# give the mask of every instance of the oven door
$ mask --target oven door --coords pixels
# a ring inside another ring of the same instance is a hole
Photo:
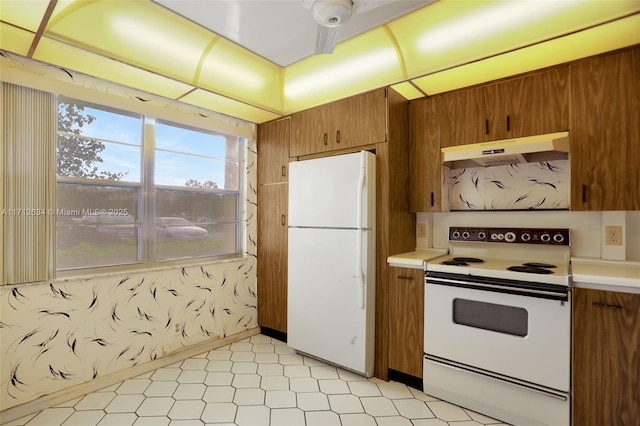
[[[465,368],[509,381],[528,383],[567,393],[570,387],[570,294],[566,288],[557,294],[544,290],[544,284],[537,289],[523,289],[513,285],[514,281],[494,285],[482,278],[473,283],[473,277],[461,276],[453,280],[447,275],[427,272],[425,295],[425,326],[424,347],[426,356]],[[525,287],[537,287],[528,282]]]

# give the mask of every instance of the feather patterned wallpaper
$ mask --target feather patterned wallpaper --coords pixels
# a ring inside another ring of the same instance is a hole
[[[444,186],[450,210],[519,210],[542,209],[568,209],[570,197],[570,165],[569,160],[552,161],[533,163],[527,163],[488,167],[453,169],[444,168]]]
[[[155,359],[183,347],[231,335],[257,326],[256,269],[256,154],[255,142],[251,141],[246,148],[246,198],[243,204],[245,223],[245,256],[241,259],[188,267],[108,275],[86,279],[70,279],[24,285],[0,287],[0,405],[3,410],[29,401],[44,395]]]

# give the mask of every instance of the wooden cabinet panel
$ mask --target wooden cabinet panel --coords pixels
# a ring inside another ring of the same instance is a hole
[[[388,269],[390,274],[389,281],[389,368],[416,377],[422,377],[423,362],[424,320],[424,272],[420,269],[400,268],[392,267]]]
[[[257,252],[258,324],[285,333],[287,329],[287,289],[288,245],[287,213],[288,199],[288,183],[283,184],[263,185],[259,187],[258,196],[258,233]]]
[[[266,184],[287,182],[288,178],[289,146],[290,134],[290,118],[287,118],[259,125],[257,131],[258,166],[258,185]]]
[[[386,134],[387,110],[384,90],[377,90],[375,91],[352,97],[344,101],[338,102],[334,105],[336,121],[336,131],[339,132],[339,138],[336,138],[336,142],[335,149],[346,148],[372,144],[382,142],[386,140]]]
[[[290,156],[295,157],[372,144],[386,141],[387,118],[386,93],[384,89],[378,90],[331,103],[291,115],[291,131]]]
[[[562,131],[568,129],[569,75],[567,67],[559,67],[551,70],[535,73],[502,82],[488,84],[442,95],[440,107],[441,146],[451,146]]]
[[[590,425],[636,425],[640,416],[640,327],[640,295],[578,288],[574,288],[573,297],[573,424],[577,426]]]
[[[572,65],[571,70],[571,205],[572,210],[640,210],[640,47],[618,53],[597,57]]]
[[[565,131],[569,129],[569,66],[563,66],[546,71],[532,74],[506,82],[507,106],[505,128],[507,137],[517,137]]]
[[[410,212],[416,212],[441,211],[441,164],[440,141],[438,117],[438,98],[428,98],[410,103],[409,108],[410,142],[409,168],[410,174]]]

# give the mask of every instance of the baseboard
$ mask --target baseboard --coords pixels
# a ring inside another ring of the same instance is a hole
[[[423,391],[423,378],[415,376],[392,369],[388,369],[388,379],[394,381],[399,382],[418,390]]]
[[[195,356],[242,340],[260,333],[260,328],[256,327],[215,341],[207,341],[179,349],[158,359],[138,365],[65,389],[40,397],[36,399],[10,408],[0,412],[0,424],[4,424],[58,405],[65,402],[85,395],[155,370]]]
[[[285,343],[287,342],[287,333],[273,329],[272,329],[268,327],[260,326],[261,334],[265,335],[269,337],[274,338]]]

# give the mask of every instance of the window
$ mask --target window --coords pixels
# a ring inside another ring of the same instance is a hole
[[[58,107],[56,247],[57,271],[138,264],[150,264],[180,259],[201,258],[239,253],[240,139],[236,137],[189,128],[166,122],[157,122],[152,118],[60,97]]]

